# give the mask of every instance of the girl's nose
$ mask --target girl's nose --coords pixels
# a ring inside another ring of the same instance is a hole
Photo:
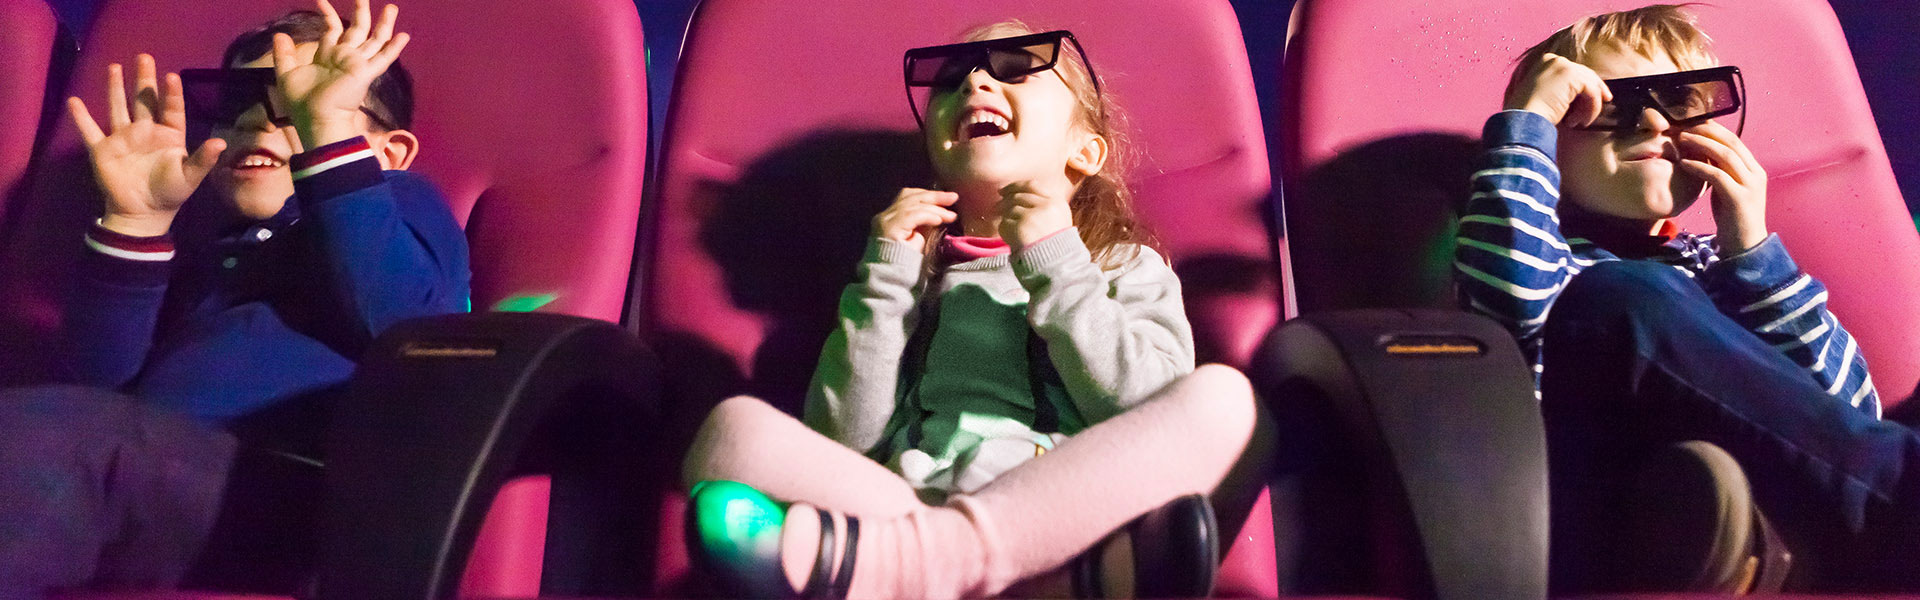
[[[991,75],[985,65],[975,67],[968,73],[964,87],[971,92],[981,92],[992,91],[1001,83]]]

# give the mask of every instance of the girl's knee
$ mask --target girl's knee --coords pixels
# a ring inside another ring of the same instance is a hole
[[[1208,422],[1220,424],[1226,426],[1251,428],[1256,416],[1257,403],[1251,382],[1243,373],[1229,366],[1218,364],[1207,364],[1199,367],[1187,377],[1188,385],[1182,386],[1188,403]]]
[[[700,480],[725,476],[721,467],[725,455],[736,450],[731,447],[767,438],[759,432],[769,413],[786,416],[778,410],[760,399],[749,396],[735,396],[716,404],[702,424],[687,452],[682,471],[684,485],[688,487]]]

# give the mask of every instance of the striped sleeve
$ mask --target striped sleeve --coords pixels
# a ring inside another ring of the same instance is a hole
[[[175,255],[175,248],[170,235],[146,237],[131,236],[112,231],[103,226],[96,220],[85,236],[84,240],[87,246],[96,253],[120,259],[147,263],[171,261]]]
[[[60,368],[58,378],[64,382],[110,388],[120,387],[135,379],[152,347],[173,267],[175,248],[169,235],[147,237],[131,236],[109,230],[97,221],[84,236],[84,244],[90,249],[81,256],[65,299],[60,330],[54,350]]]
[[[1857,343],[1827,308],[1828,292],[1821,283],[1799,269],[1776,234],[1770,236],[1759,245],[1743,253],[1719,260],[1702,275],[1699,281],[1721,311],[1804,368],[1826,389],[1827,393],[1878,419],[1881,411],[1879,398]]]
[[[294,156],[289,160],[293,180],[298,184],[296,191],[302,198],[329,199],[382,183],[382,168],[365,136],[356,136],[345,140],[325,145]]]
[[[1550,306],[1576,271],[1573,254],[1560,229],[1557,207],[1559,199],[1559,173],[1553,159],[1557,131],[1545,117],[1526,111],[1508,110],[1496,114],[1487,121],[1483,135],[1486,148],[1471,179],[1472,194],[1459,221],[1453,273],[1469,309],[1488,316],[1508,327],[1530,359],[1537,360],[1538,338]]]

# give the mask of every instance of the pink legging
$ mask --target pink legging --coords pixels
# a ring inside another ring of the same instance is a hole
[[[973,495],[955,495],[939,508],[922,503],[906,481],[880,464],[816,432],[764,402],[748,397],[731,398],[714,408],[691,448],[683,472],[687,482],[722,479],[745,482],[779,500],[809,504],[863,519],[851,594],[855,597],[971,597],[996,595],[1018,581],[1056,570],[1135,517],[1184,494],[1208,494],[1227,533],[1237,529],[1258,494],[1271,453],[1272,435],[1245,377],[1230,367],[1207,365],[1163,388],[1145,403],[1081,432],[1054,449],[1007,472]]]

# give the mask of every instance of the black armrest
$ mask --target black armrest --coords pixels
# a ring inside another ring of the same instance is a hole
[[[657,420],[658,358],[636,337],[611,323],[577,317],[531,313],[477,313],[416,319],[397,324],[375,341],[351,384],[349,397],[337,407],[328,439],[326,515],[319,595],[324,598],[427,600],[452,597],[490,502],[508,476],[532,470],[551,473],[553,481],[542,588],[548,594],[635,594],[644,586],[636,563],[651,555],[653,513],[645,510],[644,464],[649,460],[648,426]]]
[[[1544,434],[1531,376],[1509,333],[1489,319],[1461,312],[1433,310],[1352,310],[1302,316],[1280,326],[1267,338],[1249,374],[1281,426],[1284,467],[1273,482],[1277,551],[1283,591],[1309,593],[1362,593],[1445,598],[1542,598],[1547,594],[1548,491]]]

